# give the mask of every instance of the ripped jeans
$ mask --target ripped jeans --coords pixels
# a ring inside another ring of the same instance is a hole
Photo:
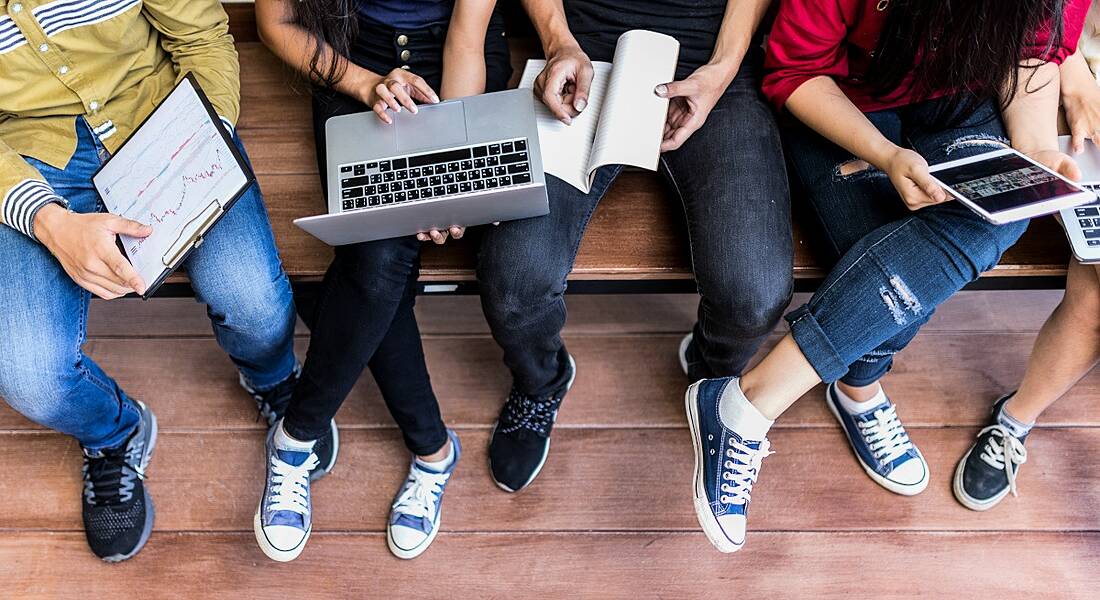
[[[785,152],[790,159],[796,186],[801,183],[802,193],[791,195],[806,197],[822,227],[827,249],[831,250],[832,271],[808,303],[786,315],[793,338],[824,382],[840,381],[855,386],[870,385],[891,369],[893,356],[903,349],[931,316],[936,307],[998,262],[1001,256],[1026,230],[1027,221],[998,226],[987,222],[960,203],[951,201],[912,212],[905,206],[885,173],[853,158],[851,154],[800,124],[784,131]],[[867,114],[868,119],[892,142],[919,152],[932,164],[977,154],[1007,143],[1003,123],[993,103],[987,104],[957,127],[935,130],[927,126],[940,102],[954,101],[947,98]]]

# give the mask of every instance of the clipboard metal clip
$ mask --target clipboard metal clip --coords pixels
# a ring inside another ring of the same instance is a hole
[[[225,210],[219,199],[214,199],[209,205],[186,223],[185,223],[176,239],[162,257],[162,264],[167,269],[174,269],[187,253],[203,244],[205,234],[218,219],[224,214]],[[190,229],[193,233],[187,234]]]

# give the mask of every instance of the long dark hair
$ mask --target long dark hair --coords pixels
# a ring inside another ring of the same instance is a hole
[[[1003,111],[1011,99],[1011,92],[1021,83],[1018,71],[1022,60],[1030,58],[1028,48],[1034,44],[1038,32],[1049,26],[1050,43],[1043,55],[1062,43],[1064,0],[885,0],[879,5],[889,12],[865,79],[874,95],[884,96],[900,90],[909,74],[913,75],[910,92],[920,96],[948,88],[958,90],[959,102],[946,105],[937,120],[943,125],[957,123],[973,114],[981,103],[994,100]]]
[[[350,47],[358,32],[357,9],[358,0],[301,0],[296,7],[298,24],[306,30],[313,39],[312,52],[309,64],[309,77],[313,83],[332,87],[343,76],[347,66],[346,58],[349,54]],[[336,54],[327,56],[321,50],[326,42]]]

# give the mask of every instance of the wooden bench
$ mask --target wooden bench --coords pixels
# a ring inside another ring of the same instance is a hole
[[[330,261],[331,249],[291,224],[293,219],[323,211],[312,140],[308,88],[258,41],[252,4],[226,4],[240,56],[242,87],[242,114],[238,126],[263,189],[285,268],[297,286],[319,281]],[[597,209],[580,249],[571,279],[572,291],[690,291],[694,289],[682,212],[679,203],[665,193],[661,179],[653,173],[636,171],[623,174]],[[975,287],[1056,287],[1062,285],[1068,257],[1064,234],[1052,218],[1033,221],[1029,231]],[[467,239],[441,247],[425,244],[421,279],[432,291],[473,290],[477,233]],[[795,246],[794,273],[799,289],[812,289],[827,272],[816,259],[802,223],[811,223],[800,214],[800,202],[795,197]],[[538,52],[537,42],[528,34],[512,37],[513,59],[517,79],[525,60]],[[510,28],[529,32],[529,23],[510,24]]]

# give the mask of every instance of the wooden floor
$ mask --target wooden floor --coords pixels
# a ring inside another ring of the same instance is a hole
[[[250,401],[237,387],[233,368],[214,343],[201,308],[189,300],[121,301],[94,304],[87,350],[134,395],[150,404],[160,417],[161,435],[148,480],[157,505],[156,533],[139,557],[114,567],[93,559],[79,530],[79,451],[74,441],[37,427],[6,408],[0,409],[0,499],[0,598],[228,598],[399,597],[415,598],[634,597],[1051,597],[1096,598],[1100,569],[1100,373],[1090,376],[1050,412],[1029,441],[1030,459],[1019,481],[1021,495],[984,514],[964,510],[950,495],[950,474],[997,394],[1015,385],[1038,327],[1059,297],[1053,292],[966,292],[946,305],[898,362],[887,384],[913,437],[931,464],[934,481],[919,498],[902,498],[880,489],[861,472],[816,389],[780,420],[772,434],[773,449],[754,496],[749,542],[738,555],[719,555],[698,530],[690,501],[691,448],[682,413],[683,378],[675,356],[678,340],[693,321],[694,299],[686,296],[570,296],[570,321],[565,338],[579,365],[576,386],[564,404],[547,465],[532,489],[512,496],[499,491],[488,478],[485,449],[489,430],[509,383],[474,297],[423,298],[419,308],[426,349],[445,417],[463,439],[465,455],[447,495],[443,531],[428,552],[413,564],[390,557],[383,534],[389,502],[405,470],[408,458],[372,383],[366,377],[340,412],[342,450],[336,471],[315,486],[315,532],[302,558],[286,566],[268,561],[257,548],[250,527],[262,480],[262,430]]]

